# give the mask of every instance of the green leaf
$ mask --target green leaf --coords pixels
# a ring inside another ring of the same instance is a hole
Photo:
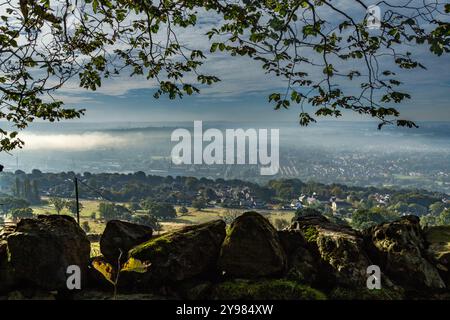
[[[99,5],[98,0],[93,0],[92,5],[94,13],[97,13],[98,5]]]
[[[333,75],[334,70],[332,65],[330,64],[329,64],[323,69],[323,73],[330,77],[334,76]]]
[[[279,101],[281,96],[280,93],[272,93],[269,97],[269,102],[274,101]]]
[[[220,43],[214,43],[211,45],[210,52],[215,52],[216,51],[219,44]]]

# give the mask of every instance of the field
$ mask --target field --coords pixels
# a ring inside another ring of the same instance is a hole
[[[249,209],[228,209],[217,207],[204,209],[200,211],[190,207],[188,207],[188,213],[183,215],[179,214],[177,218],[168,220],[161,222],[162,232],[170,231],[188,225],[197,224],[223,218],[230,219],[230,216],[238,216]],[[80,211],[80,223],[82,224],[86,221],[89,226],[89,232],[94,233],[101,234],[105,228],[106,222],[98,216],[98,206],[101,201],[95,200],[80,200],[82,209]],[[267,217],[274,225],[277,219],[285,220],[287,222],[291,220],[294,215],[294,211],[268,210],[255,210]],[[35,214],[55,214],[57,213],[55,209],[52,205],[42,205],[38,206],[32,206],[33,212]],[[60,213],[74,216],[66,208]],[[138,215],[144,213],[144,211],[137,211]],[[179,207],[175,207],[178,213]]]
[[[237,216],[247,211],[251,211],[248,209],[229,209],[217,207],[204,209],[200,211],[190,207],[188,208],[189,212],[186,214],[180,215],[175,219],[162,223],[163,227],[163,230],[166,230],[179,227],[185,225],[204,223],[210,221],[219,219],[223,219],[227,220],[227,217],[232,216]],[[276,219],[279,219],[287,221],[291,221],[294,215],[293,211],[264,210],[263,210],[253,210],[262,214],[270,221],[274,224]]]
[[[247,209],[228,209],[217,207],[204,209],[200,211],[188,206],[188,213],[181,215],[179,213],[176,219],[165,220],[160,222],[162,229],[158,233],[173,231],[184,226],[203,223],[210,221],[219,219],[230,220],[249,210]],[[101,201],[95,200],[80,200],[81,205],[80,216],[80,224],[82,225],[87,221],[89,228],[88,233],[102,234],[106,225],[106,221],[100,218],[98,212],[98,206]],[[256,210],[267,218],[275,226],[281,227],[286,225],[290,222],[294,215],[294,211],[262,210]],[[42,214],[57,214],[53,205],[40,205],[38,206],[32,206],[33,214],[37,215]],[[91,242],[91,255],[96,256],[100,254],[99,242]],[[66,208],[62,210],[61,214],[73,215]],[[144,211],[137,211],[136,214],[144,214]],[[179,207],[175,206],[178,213]],[[285,224],[280,224],[281,220]],[[120,204],[126,205],[124,202]]]
[[[97,212],[99,201],[93,200],[80,200],[81,205],[80,216],[80,224],[83,224],[84,221],[87,221],[89,225],[90,233],[102,233],[105,226],[105,222],[99,218]],[[35,215],[42,214],[57,214],[55,208],[51,205],[42,205],[38,206],[32,206],[33,212]],[[66,214],[72,216],[74,215],[69,212],[65,207],[60,214]],[[91,217],[93,213],[96,213],[96,219],[92,219]]]

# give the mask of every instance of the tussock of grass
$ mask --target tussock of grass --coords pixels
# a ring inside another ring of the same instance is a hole
[[[236,299],[253,300],[325,300],[326,296],[322,292],[307,286],[299,284],[296,282],[283,279],[270,279],[266,280],[255,281],[243,280],[237,280],[224,282],[216,286],[213,290],[213,298],[220,300]]]
[[[309,242],[316,242],[318,237],[319,233],[315,227],[310,226],[305,229],[307,230],[304,230],[304,235],[305,239]]]

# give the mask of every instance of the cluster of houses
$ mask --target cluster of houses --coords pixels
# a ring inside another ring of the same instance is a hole
[[[217,199],[215,200],[209,201],[209,205],[214,206],[219,206],[232,208],[255,209],[269,209],[270,207],[266,202],[259,199],[248,187],[240,188],[239,187],[233,188],[230,187],[222,190],[216,191]],[[281,206],[281,210],[297,210],[305,207],[328,206],[334,214],[338,214],[339,209],[343,209],[351,208],[352,204],[336,197],[332,197],[328,200],[323,200],[314,192],[309,195],[301,194],[297,199],[293,199],[292,201]]]
[[[266,202],[260,199],[247,187],[226,187],[226,188],[215,190],[212,195],[208,196],[206,207],[213,207],[218,206],[231,208],[252,209],[267,209],[268,207]],[[166,198],[166,202],[176,205],[191,206],[195,199],[204,197],[204,194],[202,190],[196,191],[186,191],[173,193]]]
[[[372,195],[371,198],[379,205],[385,206],[389,204],[390,200],[390,195],[388,194],[382,194],[376,193]]]
[[[216,192],[217,200],[213,201],[215,205],[219,205],[225,207],[234,208],[257,209],[267,209],[267,203],[258,198],[248,187],[240,188],[232,188],[230,187],[223,190]]]
[[[339,199],[334,196],[327,200],[323,200],[319,199],[319,198],[315,192],[313,192],[312,195],[301,194],[297,199],[293,199],[289,204],[282,205],[281,209],[286,210],[296,210],[309,207],[316,207],[318,206],[329,207],[334,214],[338,214],[338,209],[345,208],[350,208],[352,205],[344,200]]]
[[[282,209],[287,210],[294,210],[301,209],[301,208],[315,205],[323,203],[317,198],[317,194],[315,192],[310,196],[308,196],[303,194],[302,193],[298,199],[293,199],[290,204],[282,206]]]

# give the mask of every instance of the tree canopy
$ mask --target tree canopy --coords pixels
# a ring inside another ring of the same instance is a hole
[[[102,202],[98,204],[98,211],[101,217],[107,221],[115,219],[127,220],[131,219],[132,215],[130,210],[124,206],[112,203]]]
[[[368,1],[360,0],[341,2],[329,0],[246,0],[241,1],[211,0],[152,1],[142,0],[4,0],[0,4],[0,117],[13,125],[0,130],[0,151],[7,151],[24,145],[17,133],[36,119],[52,121],[76,118],[84,114],[85,110],[66,106],[57,92],[71,81],[88,90],[96,90],[104,80],[122,74],[144,76],[156,85],[155,99],[166,93],[170,99],[198,93],[205,87],[220,81],[220,74],[204,74],[201,67],[210,55],[218,51],[226,52],[233,56],[253,59],[260,62],[262,71],[285,80],[285,91],[272,93],[267,97],[276,109],[287,108],[295,104],[300,104],[299,123],[306,126],[321,116],[341,117],[345,109],[379,119],[379,127],[389,123],[410,127],[417,126],[414,122],[402,118],[394,105],[410,98],[409,93],[402,91],[398,73],[401,69],[426,68],[410,50],[419,45],[427,46],[431,54],[440,56],[449,52],[449,4],[438,0],[429,3],[417,0],[412,0],[399,5],[397,1],[379,1],[383,13],[379,30],[369,30],[366,25]],[[210,49],[206,53],[178,36],[180,28],[192,30],[205,12],[214,16],[218,23],[204,35],[210,39]],[[313,112],[306,112],[304,105],[313,106]]]
[[[158,219],[167,219],[176,218],[177,215],[174,206],[168,203],[164,203],[153,201],[152,199],[148,199],[144,201],[142,207],[148,210],[148,215],[152,216]]]

